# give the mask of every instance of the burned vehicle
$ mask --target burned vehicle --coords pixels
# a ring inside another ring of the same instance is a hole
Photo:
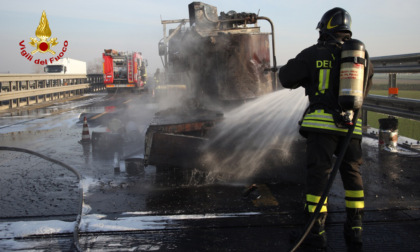
[[[200,2],[194,2],[188,5],[189,13],[189,19],[170,20],[163,20],[164,36],[159,43],[159,53],[165,68],[164,81],[156,88],[157,94],[161,92],[166,94],[182,92],[182,96],[177,96],[178,104],[158,112],[147,130],[145,141],[145,165],[154,165],[159,169],[174,167],[191,168],[200,166],[200,147],[208,138],[208,131],[223,119],[223,113],[247,101],[272,92],[278,88],[277,79],[271,66],[270,61],[276,66],[274,43],[274,28],[270,20],[253,13],[222,12],[218,16],[216,7]],[[259,20],[268,21],[271,26],[271,33],[263,33],[258,25]],[[177,24],[176,29],[170,29],[167,36],[166,29],[169,24]],[[270,52],[270,34],[271,38],[271,55]],[[166,99],[162,94],[161,99]]]

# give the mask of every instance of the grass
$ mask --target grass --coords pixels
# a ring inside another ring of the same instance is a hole
[[[399,90],[398,95],[398,97],[403,98],[416,99],[420,100],[420,90]],[[370,90],[369,94],[377,95],[388,96],[388,90]]]
[[[404,136],[412,139],[419,140],[420,140],[420,121],[410,120],[412,119],[401,118],[397,118],[398,120],[398,133],[400,136]],[[368,125],[371,127],[379,129],[379,123],[378,119],[385,118],[389,116],[384,114],[369,111],[368,114]]]
[[[398,133],[399,135],[418,140],[420,140],[420,121],[413,120],[404,118],[398,118]],[[378,119],[382,118],[386,118],[389,116],[384,114],[368,111],[368,126],[379,129],[379,124]],[[420,100],[420,90],[399,90],[398,97],[403,98],[417,99]],[[369,94],[388,96],[388,90],[370,90]]]

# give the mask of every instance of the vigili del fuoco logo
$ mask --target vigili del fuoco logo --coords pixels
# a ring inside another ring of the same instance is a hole
[[[35,59],[34,62],[36,64],[43,65],[47,65],[48,63],[52,63],[59,60],[63,57],[65,52],[67,51],[68,42],[66,39],[63,43],[63,46],[60,53],[57,55],[54,47],[59,43],[57,38],[50,38],[52,33],[50,29],[49,24],[45,11],[43,11],[39,24],[35,32],[36,38],[31,37],[29,43],[33,48],[35,50],[29,51],[32,49],[28,47],[28,51],[26,51],[25,41],[23,40],[19,43],[22,56],[26,58],[27,60],[32,61],[37,53],[43,54],[48,53],[55,56],[48,59]]]

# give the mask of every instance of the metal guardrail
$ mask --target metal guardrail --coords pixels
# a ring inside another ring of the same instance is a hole
[[[420,122],[420,100],[411,99],[403,98],[398,98],[390,97],[375,95],[368,95],[363,104],[363,109],[370,111],[377,112],[393,116],[401,117],[410,119],[419,120]]]
[[[374,66],[375,73],[387,73],[391,74],[400,73],[420,73],[420,53],[415,53],[411,54],[395,55],[389,56],[373,57],[370,59]]]
[[[52,100],[70,96],[79,95],[88,92],[92,92],[104,90],[105,88],[103,84],[103,74],[91,74],[87,75],[71,74],[0,74],[0,108],[11,108],[21,106],[22,102],[28,105],[31,103],[37,103],[48,100]]]
[[[403,98],[398,98],[397,94],[391,94],[388,96],[368,95],[364,101],[363,106],[363,122],[365,127],[367,124],[367,111],[370,111],[382,113],[392,116],[407,118],[415,120],[420,120],[420,100]],[[388,88],[397,88],[397,80],[396,75],[399,73],[420,73],[420,53],[414,53],[412,54],[394,55],[390,56],[374,57],[370,59],[374,66],[374,73],[389,73],[389,79]]]
[[[13,107],[15,103],[18,107],[21,99],[25,99],[28,104],[31,97],[35,97],[37,103],[41,95],[44,101],[48,97],[54,100],[54,94],[60,94],[77,91],[82,92],[86,90],[98,91],[104,89],[102,74],[85,75],[41,74],[18,74],[14,75],[8,74],[0,74],[0,108],[3,101],[9,101],[9,106]],[[407,99],[390,96],[389,97],[381,96],[368,95],[364,102],[363,107],[364,111],[371,111],[383,113],[390,115],[418,120],[420,120],[420,100]],[[370,59],[374,66],[374,73],[389,73],[389,87],[393,88],[397,87],[396,78],[396,74],[401,73],[420,73],[420,53],[407,54],[375,57]]]
[[[368,95],[364,102],[363,108],[366,110],[378,112],[400,117],[408,118],[418,120],[420,120],[420,100],[399,98],[395,95],[389,95],[388,97],[382,96]],[[398,73],[420,73],[420,53],[415,53],[411,54],[407,54],[375,57],[369,58],[374,66],[374,73],[389,73],[389,82],[388,84],[389,88],[397,88],[396,75]]]

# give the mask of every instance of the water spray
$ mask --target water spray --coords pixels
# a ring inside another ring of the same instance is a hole
[[[304,94],[304,89],[290,90],[283,89],[266,95],[226,113],[224,120],[214,127],[209,134],[209,139],[203,147],[203,161],[209,169],[209,180],[213,177],[243,181],[249,181],[249,179],[258,175],[270,168],[266,166],[268,159],[273,158],[277,160],[282,160],[282,164],[285,168],[292,163],[293,159],[290,150],[291,146],[299,145],[299,134],[296,126],[297,126],[301,114],[307,106],[307,100]],[[293,106],[290,106],[292,99],[294,102]]]

